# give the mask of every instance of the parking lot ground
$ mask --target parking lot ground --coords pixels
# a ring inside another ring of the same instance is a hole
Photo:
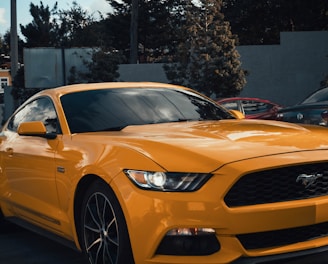
[[[77,251],[71,249],[49,239],[24,229],[8,222],[1,222],[0,231],[0,264],[76,264],[87,264],[82,255],[82,254]],[[268,264],[328,264],[328,252],[324,252],[310,256],[305,256],[287,261],[269,262]]]
[[[7,264],[78,264],[84,264],[86,263],[81,253],[75,251],[49,239],[9,223],[2,224],[0,231],[0,263]]]

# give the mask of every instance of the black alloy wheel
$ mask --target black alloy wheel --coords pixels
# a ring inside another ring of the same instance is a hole
[[[98,180],[90,186],[85,195],[82,203],[80,231],[82,241],[81,245],[85,254],[86,254],[90,264],[134,264],[129,237],[126,224],[122,210],[114,193],[107,184],[99,180]]]

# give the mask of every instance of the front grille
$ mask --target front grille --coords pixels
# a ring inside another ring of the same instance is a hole
[[[228,192],[224,199],[225,203],[230,207],[262,204],[286,201],[305,199],[328,195],[328,163],[317,163],[311,164],[292,166],[257,172],[245,175],[238,180]]]
[[[328,236],[328,222],[314,225],[294,228],[265,232],[246,234],[237,235],[237,237],[245,249],[249,250],[256,249],[274,247],[278,246],[282,246],[291,244],[310,240],[322,237]]]

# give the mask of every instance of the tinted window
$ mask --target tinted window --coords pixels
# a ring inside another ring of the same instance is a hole
[[[233,102],[229,102],[221,103],[221,105],[222,105],[226,108],[232,110],[239,110],[239,108],[237,102],[238,101],[231,101]]]
[[[11,119],[8,126],[8,130],[17,131],[19,124],[23,122],[34,121],[42,121],[46,128],[48,133],[60,133],[60,128],[58,122],[57,115],[54,106],[49,98],[44,97],[35,100],[25,106],[16,113]]]
[[[249,115],[254,114],[264,113],[270,110],[273,106],[273,105],[258,101],[250,100],[243,100],[242,103],[245,114]]]
[[[98,131],[115,130],[119,130],[129,125],[136,125],[193,120],[217,120],[229,118],[233,118],[229,113],[214,103],[198,95],[191,92],[184,92],[179,90],[167,89],[141,89],[125,88],[123,89],[110,89],[86,91],[68,94],[61,97],[61,101],[70,129],[72,133]]]

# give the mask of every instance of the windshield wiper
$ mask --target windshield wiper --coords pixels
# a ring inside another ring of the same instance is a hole
[[[182,118],[178,118],[180,119],[169,121],[170,122],[184,122],[193,121],[197,121],[194,119],[190,119]]]
[[[129,125],[121,125],[123,126],[111,127],[100,130],[98,131],[120,131],[124,129],[124,128],[128,126]]]

